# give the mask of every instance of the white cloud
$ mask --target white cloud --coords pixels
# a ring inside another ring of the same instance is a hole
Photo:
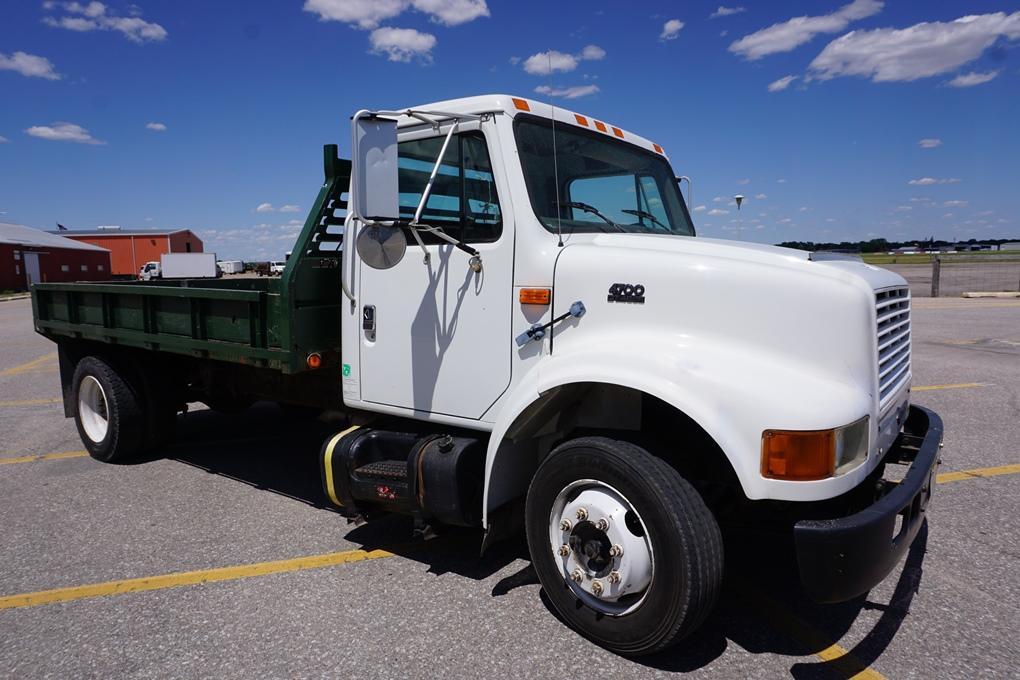
[[[801,212],[805,212],[809,210],[810,209],[806,206],[803,206],[799,208],[800,213]]]
[[[551,50],[534,54],[523,61],[523,67],[526,72],[533,75],[548,75],[558,72],[568,72],[576,69],[580,61],[592,61],[601,60],[607,55],[603,48],[592,44],[584,47],[579,54],[569,54],[555,50]]]
[[[526,72],[535,75],[547,75],[557,72],[568,72],[576,69],[578,61],[575,56],[554,50],[535,54],[524,60],[523,67]]]
[[[828,15],[794,17],[784,22],[774,24],[735,41],[729,47],[730,51],[753,61],[772,54],[788,52],[809,41],[819,34],[843,31],[851,22],[874,15],[882,9],[884,2],[877,0],[855,0]]]
[[[126,17],[110,13],[107,6],[100,2],[93,1],[85,5],[78,2],[50,2],[44,4],[44,10],[62,10],[68,14],[59,17],[49,16],[43,17],[43,23],[49,26],[80,32],[89,32],[99,30],[117,31],[131,41],[139,43],[165,40],[169,33],[158,23],[144,21],[138,15]]]
[[[54,70],[54,65],[47,58],[18,51],[9,56],[0,52],[0,70],[11,70],[27,77],[38,77],[50,80],[59,80],[62,76]]]
[[[718,203],[726,201],[727,199],[721,196],[717,196],[712,199],[714,203]]]
[[[597,85],[591,84],[589,85],[565,87],[537,86],[534,91],[537,93],[555,97],[561,97],[567,99],[575,99],[599,93],[600,89]]]
[[[959,183],[961,180],[957,178],[941,178],[924,177],[920,178],[914,179],[908,181],[908,185],[920,186],[924,186]]]
[[[943,202],[943,206],[948,207],[965,207],[970,203],[965,200],[948,200]]]
[[[167,130],[167,126],[163,123],[159,122],[148,122],[145,127],[150,130],[155,131],[161,132]]]
[[[673,40],[678,38],[680,31],[684,28],[685,23],[677,19],[671,19],[666,21],[660,34],[659,39],[663,41]]]
[[[942,145],[942,140],[939,138],[923,138],[918,141],[918,145],[922,148],[927,149],[936,148]]]
[[[765,200],[768,196],[764,193],[758,193],[753,197],[757,200]]]
[[[783,184],[787,183],[787,179],[783,178],[776,179],[777,183]]]
[[[992,14],[965,16],[950,22],[924,22],[902,29],[885,28],[866,31],[853,31],[829,43],[808,67],[813,77],[824,80],[840,76],[865,76],[876,82],[910,81],[949,72],[977,58],[1001,37],[1013,40],[1020,38],[1020,11],[1009,15],[999,12]]]
[[[795,75],[787,75],[769,84],[767,88],[769,92],[775,92],[782,91],[788,88],[791,83],[799,77]]]
[[[693,212],[701,212],[706,210],[706,206],[704,205],[697,205],[693,210]]]
[[[272,205],[273,204],[266,202],[262,202],[255,208],[255,212],[260,213],[267,213],[272,212],[275,210]]]
[[[412,0],[411,4],[415,9],[429,15],[432,21],[448,26],[453,26],[469,22],[482,17],[489,17],[490,13],[485,0]]]
[[[728,16],[740,13],[745,12],[746,8],[742,6],[732,7],[719,6],[718,9],[709,16],[710,19]]]
[[[712,216],[724,215],[729,214],[728,210],[719,209],[715,208],[717,209],[712,209],[707,212],[707,215]]]
[[[789,224],[793,222],[794,221],[790,218],[784,218],[779,220],[779,223],[784,224]]]
[[[736,181],[740,185],[746,185],[750,183],[750,179],[748,178],[742,178]]]
[[[371,51],[376,54],[386,54],[388,61],[401,62],[409,62],[416,57],[425,62],[431,61],[431,51],[435,46],[437,41],[434,35],[417,31],[413,29],[382,27],[372,31],[370,37]]]
[[[300,212],[300,206],[293,204],[285,204],[279,208],[279,212],[284,213],[293,213]]]
[[[970,87],[988,82],[995,78],[1000,71],[992,71],[990,72],[972,72],[965,74],[958,75],[947,83],[951,87],[961,88]]]
[[[913,207],[909,205],[899,205],[894,208],[894,212],[903,212],[912,211]]]
[[[350,24],[359,28],[368,30],[378,28],[381,22],[398,16],[408,9],[413,8],[428,15],[433,22],[451,26],[466,23],[482,17],[489,17],[490,13],[485,0],[306,0],[303,10],[319,15],[321,21],[337,21]]]
[[[303,7],[304,11],[318,14],[321,21],[336,21],[353,24],[362,29],[372,29],[378,27],[380,22],[397,16],[409,7],[409,0],[307,0]]]
[[[7,143],[9,142],[9,140],[1,135],[0,136],[0,144]]]
[[[76,124],[62,122],[58,122],[48,126],[33,126],[24,130],[28,135],[42,139],[54,141],[64,141],[94,145],[101,145],[106,143],[91,136],[88,130]]]

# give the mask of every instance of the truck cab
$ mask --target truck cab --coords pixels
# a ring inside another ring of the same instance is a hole
[[[153,279],[157,279],[161,277],[161,267],[159,262],[155,261],[151,261],[144,264],[139,271],[138,278],[143,281],[148,281]]]
[[[167,426],[186,400],[263,399],[309,403],[345,414],[350,425],[324,442],[320,453],[323,493],[343,515],[365,520],[387,511],[411,514],[420,530],[435,523],[484,528],[484,545],[523,527],[537,574],[554,608],[577,632],[620,654],[648,654],[673,644],[698,628],[724,585],[721,523],[729,511],[759,514],[768,506],[787,509],[802,583],[816,601],[837,602],[858,596],[882,580],[901,559],[924,521],[943,430],[937,414],[911,404],[910,293],[904,278],[875,266],[771,246],[699,237],[664,147],[612,123],[527,98],[488,94],[394,111],[359,110],[351,119],[350,162],[326,146],[324,183],[279,280],[197,281],[105,287],[50,283],[33,289],[36,328],[59,343],[66,414],[75,417],[87,449],[102,461],[136,454],[148,422]],[[152,404],[139,403],[113,380],[121,371],[141,395],[160,393]],[[898,481],[883,480],[892,465],[905,469]],[[130,424],[132,413],[134,438],[113,436]]]

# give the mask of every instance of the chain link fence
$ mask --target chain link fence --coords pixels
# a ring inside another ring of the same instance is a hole
[[[970,292],[1020,292],[1020,251],[1000,254],[973,254],[932,255],[928,262],[916,262],[916,255],[911,263],[885,263],[876,265],[892,270],[907,279],[913,297],[957,297]]]

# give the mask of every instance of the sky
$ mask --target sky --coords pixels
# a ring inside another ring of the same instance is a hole
[[[321,145],[339,142],[342,155],[349,151],[348,117],[360,108],[392,109],[483,93],[508,93],[548,101],[640,134],[664,146],[676,173],[693,177],[692,212],[699,235],[763,242],[990,238],[1020,238],[1020,3],[871,0],[787,2],[664,2],[445,0],[339,0],[82,2],[7,0],[0,15],[0,220],[38,227],[192,228],[221,259],[278,259],[289,249],[322,182]],[[739,214],[731,197],[746,196]]]

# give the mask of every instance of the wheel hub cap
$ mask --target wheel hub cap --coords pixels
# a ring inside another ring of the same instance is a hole
[[[654,564],[651,546],[643,521],[628,500],[612,487],[596,480],[581,480],[570,485],[557,496],[550,517],[550,548],[559,562],[564,580],[576,595],[595,610],[612,615],[620,615],[632,610],[641,603],[651,582]],[[565,544],[570,551],[561,550]]]

